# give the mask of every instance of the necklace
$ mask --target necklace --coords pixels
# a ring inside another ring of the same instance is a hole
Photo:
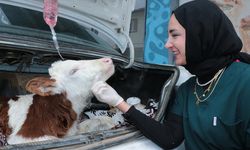
[[[223,69],[219,70],[212,79],[208,87],[203,93],[201,96],[198,95],[197,90],[196,84],[195,83],[194,90],[194,94],[196,97],[196,104],[198,105],[200,103],[204,102],[210,97],[217,85],[225,69],[224,67]],[[200,86],[199,83],[198,85]]]
[[[214,75],[214,77],[212,79],[207,82],[202,84],[203,83],[199,83],[198,78],[196,78],[196,83],[200,86],[205,86],[209,84],[218,78],[218,77],[223,70],[224,68],[220,70]]]
[[[199,83],[198,78],[196,78],[196,83],[200,86],[205,86],[212,82],[214,80],[214,76],[212,79],[207,82],[203,84]]]

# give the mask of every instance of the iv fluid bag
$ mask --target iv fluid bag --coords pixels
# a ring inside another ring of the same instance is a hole
[[[43,16],[46,23],[51,27],[55,27],[56,23],[57,23],[58,9],[58,0],[44,0],[44,5]]]

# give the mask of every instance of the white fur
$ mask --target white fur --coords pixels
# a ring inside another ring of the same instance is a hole
[[[56,93],[61,93],[66,92],[67,94],[67,98],[72,102],[73,108],[76,112],[78,114],[80,114],[83,108],[89,103],[90,99],[88,98],[92,96],[92,94],[90,91],[92,86],[95,82],[100,80],[104,81],[108,79],[114,72],[114,66],[112,65],[106,65],[100,61],[94,60],[84,60],[78,61],[69,60],[65,61],[55,62],[49,70],[49,73],[52,79],[56,79],[56,86],[57,87],[52,90]],[[79,70],[78,71],[72,74],[75,70]]]
[[[9,100],[8,105],[9,103],[9,108],[8,112],[9,118],[9,124],[8,124],[11,129],[12,127],[12,134],[10,135],[15,135],[21,128],[25,121],[27,116],[28,110],[30,106],[33,102],[33,95],[35,94],[29,94],[31,95],[27,95],[19,96],[19,99],[17,101],[11,100]]]
[[[60,61],[53,63],[49,69],[49,76],[56,81],[54,86],[40,87],[40,91],[45,92],[51,91],[53,94],[57,94],[66,93],[67,99],[71,101],[73,109],[77,114],[77,120],[80,114],[83,110],[85,106],[89,103],[92,96],[90,89],[95,82],[100,80],[105,81],[114,73],[114,66],[111,59],[98,59],[96,60],[72,60]],[[34,93],[29,95],[25,95],[19,96],[19,99],[17,101],[11,100],[8,102],[9,106],[9,112],[8,110],[9,120],[8,127],[12,128],[12,132],[7,140],[9,144],[14,144],[47,140],[54,139],[57,137],[45,136],[47,135],[41,137],[32,139],[24,138],[21,136],[15,134],[20,130],[26,119],[29,108],[33,102],[33,97]],[[78,127],[77,121],[75,121],[72,126],[68,131],[66,135],[73,135],[77,133]]]
[[[88,132],[92,132],[97,131],[110,129],[116,125],[112,119],[113,118],[111,118],[107,116],[95,116],[94,118],[90,119],[84,121],[79,124],[79,132],[85,133]]]

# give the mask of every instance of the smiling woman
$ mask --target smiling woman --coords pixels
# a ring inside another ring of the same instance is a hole
[[[168,34],[169,34],[168,40],[165,45],[165,47],[171,51],[172,51],[175,56],[175,64],[178,65],[185,65],[186,63],[186,57],[185,53],[186,49],[185,50],[186,39],[186,35],[185,30],[178,21],[175,16],[176,15],[172,15],[170,19],[168,30]]]

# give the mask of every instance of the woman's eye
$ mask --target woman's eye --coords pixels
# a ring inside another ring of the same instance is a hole
[[[173,37],[175,37],[179,36],[179,34],[172,34]]]

